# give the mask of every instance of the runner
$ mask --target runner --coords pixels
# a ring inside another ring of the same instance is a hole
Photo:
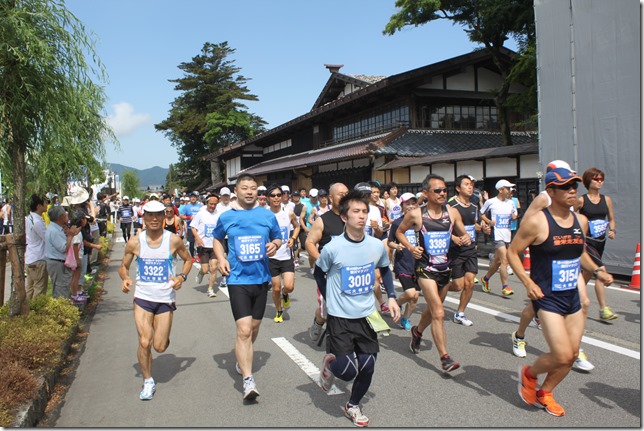
[[[316,261],[324,247],[333,239],[343,234],[344,230],[344,221],[340,215],[340,202],[343,197],[348,194],[349,190],[343,183],[333,183],[329,189],[329,193],[332,209],[316,220],[311,229],[305,244],[306,249],[309,255]],[[313,323],[309,330],[309,335],[314,342],[317,342],[322,334],[324,325],[326,321],[326,305],[319,286],[317,286],[318,307],[316,309]]]
[[[605,268],[602,258],[607,238],[613,240],[616,233],[616,224],[614,215],[612,198],[599,192],[603,186],[605,177],[604,172],[595,167],[591,167],[582,174],[583,183],[588,192],[579,198],[574,208],[581,214],[587,217],[589,223],[590,235],[586,237],[586,249],[589,255],[597,265]],[[612,312],[606,303],[606,295],[604,285],[599,279],[595,281],[595,292],[600,309],[599,318],[603,321],[609,321],[618,318],[618,314]],[[591,279],[592,275],[589,271],[584,270],[582,274],[586,283]]]
[[[376,332],[372,329],[371,320],[375,314],[379,317],[371,293],[374,288],[375,268],[379,268],[389,297],[389,310],[395,322],[400,319],[400,311],[395,299],[393,282],[386,250],[381,241],[366,235],[364,229],[369,211],[367,201],[362,192],[354,190],[340,200],[340,216],[346,224],[346,232],[324,248],[316,262],[315,277],[322,294],[327,301],[328,311],[326,354],[323,360],[323,367],[320,377],[320,385],[324,391],[329,391],[336,376],[344,381],[354,380],[349,401],[344,407],[345,415],[357,426],[363,427],[369,425],[369,419],[362,413],[360,402],[369,389],[375,369],[375,364],[379,348]]]
[[[398,198],[398,188],[396,182],[391,182],[386,186],[386,190],[389,194],[389,197],[385,201],[385,207],[388,219],[392,222],[402,216],[403,214],[401,198]]]
[[[296,216],[296,219],[300,228],[299,234],[295,241],[293,246],[294,260],[294,267],[298,268],[300,264],[299,262],[300,258],[300,252],[305,249],[305,244],[307,235],[306,234],[301,226],[300,219],[301,214],[305,205],[300,202],[300,193],[297,189],[292,194],[291,198],[293,205],[293,211]]]
[[[394,272],[402,286],[403,290],[403,294],[396,299],[399,306],[406,305],[399,323],[400,327],[408,331],[411,330],[411,326],[410,317],[416,308],[420,290],[416,277],[415,270],[415,260],[412,254],[401,244],[397,240],[395,235],[398,227],[404,219],[399,216],[392,224],[388,239],[390,249],[395,251]],[[404,193],[400,199],[402,211],[401,216],[417,208],[417,199],[413,193]],[[417,245],[415,231],[411,228],[404,233],[409,241],[413,246]]]
[[[257,195],[257,182],[252,175],[243,174],[238,177],[235,188],[241,209],[228,211],[220,215],[213,233],[215,239],[214,246],[215,257],[218,261],[220,273],[227,277],[231,308],[236,324],[235,354],[237,361],[236,369],[243,377],[243,400],[254,400],[259,394],[252,374],[253,356],[253,344],[257,337],[266,306],[267,294],[271,278],[267,259],[273,257],[282,244],[280,228],[274,215],[264,208],[256,207]],[[224,254],[224,240],[228,235],[229,261]]]
[[[290,211],[294,212],[295,203],[293,203],[290,199],[291,195],[290,194],[290,189],[287,185],[283,185],[282,187],[281,185],[282,197],[282,206],[285,207],[289,207],[287,208],[291,210]]]
[[[194,249],[195,239],[191,227],[191,221],[194,216],[199,212],[203,205],[198,201],[199,197],[199,192],[193,191],[190,195],[189,200],[186,204],[181,207],[180,212],[180,218],[185,221],[186,226],[187,238],[189,245],[189,252],[194,262],[198,261],[195,255],[195,247]]]
[[[183,225],[182,221],[178,215],[176,215],[174,205],[171,203],[166,203],[165,205],[163,227],[166,230],[178,235],[183,239],[184,235]]]
[[[272,283],[272,296],[276,309],[276,314],[273,320],[277,323],[283,322],[283,310],[290,308],[290,301],[289,294],[293,292],[295,279],[293,258],[291,248],[299,233],[300,228],[295,215],[288,207],[283,207],[282,202],[282,191],[276,183],[267,188],[267,194],[269,199],[270,209],[275,216],[279,225],[281,233],[282,244],[274,256],[269,259],[269,267]]]
[[[213,231],[217,223],[219,215],[216,210],[218,200],[216,195],[210,193],[206,199],[206,205],[193,218],[191,222],[191,228],[197,247],[200,264],[200,268],[196,276],[196,282],[198,285],[202,283],[204,275],[209,273],[209,280],[207,293],[209,297],[216,297],[214,290],[214,286],[217,273],[217,261],[214,254],[213,247]]]
[[[486,201],[480,211],[482,220],[489,226],[494,227],[494,241],[495,249],[494,260],[490,262],[489,268],[486,274],[481,281],[483,292],[490,293],[489,280],[496,272],[500,268],[500,275],[502,283],[502,295],[507,296],[511,295],[515,292],[508,286],[507,259],[507,248],[511,241],[510,221],[518,217],[517,209],[511,199],[511,188],[516,185],[504,179],[497,181],[495,188],[499,191],[496,197]],[[485,214],[489,209],[492,217],[488,218]]]
[[[458,308],[453,318],[453,322],[468,326],[474,325],[472,321],[466,317],[464,312],[472,297],[475,277],[478,270],[478,262],[476,246],[476,232],[481,230],[481,226],[478,221],[478,207],[470,201],[474,187],[474,183],[469,175],[460,175],[455,181],[457,196],[448,203],[459,212],[463,221],[466,230],[472,242],[468,245],[461,245],[460,238],[452,234],[449,252],[449,258],[451,262],[451,287],[456,291],[461,291]]]
[[[550,206],[534,216],[524,220],[509,250],[509,260],[516,274],[526,288],[527,294],[540,319],[543,333],[551,352],[539,356],[532,366],[526,365],[519,368],[519,394],[523,401],[540,408],[555,416],[563,416],[566,412],[553,398],[552,391],[567,375],[577,355],[585,323],[577,284],[580,267],[590,271],[609,286],[612,282],[612,276],[596,265],[584,249],[584,233],[589,229],[586,217],[576,215],[569,209],[577,200],[577,189],[580,178],[574,172],[564,168],[557,168],[546,173],[545,180],[547,192],[552,201]],[[529,277],[524,269],[518,254],[530,246],[531,272]],[[539,390],[536,389],[538,375],[547,374]]]
[[[129,201],[129,196],[123,196],[122,203],[117,210],[117,221],[119,221],[122,232],[123,238],[126,244],[128,242],[131,236],[131,231],[133,218],[135,217],[132,206]]]
[[[318,189],[312,187],[309,191],[309,198],[305,199],[301,198],[300,202],[304,204],[304,207],[300,215],[300,222],[301,230],[300,232],[304,231],[305,235],[308,235],[312,225],[309,221],[309,217],[314,207],[318,205]],[[309,255],[308,262],[309,260],[309,271],[312,276],[314,271],[315,260]]]
[[[412,254],[416,260],[416,276],[427,303],[418,325],[411,328],[411,337],[410,348],[413,353],[419,353],[423,330],[431,324],[431,332],[440,357],[442,369],[448,373],[461,366],[448,355],[446,344],[446,336],[443,323],[444,313],[443,303],[448,290],[446,287],[450,276],[450,265],[448,253],[453,228],[459,236],[460,244],[466,246],[471,243],[471,238],[465,229],[459,211],[446,204],[447,187],[443,178],[435,174],[429,174],[422,183],[423,193],[428,203],[420,208],[407,212],[396,232],[396,237]],[[416,232],[416,246],[412,245],[404,233],[411,228]]]
[[[131,238],[126,245],[125,252],[119,271],[122,282],[122,291],[128,294],[133,283],[129,274],[131,263],[136,255],[138,261],[134,299],[134,318],[139,340],[137,355],[144,381],[142,390],[139,395],[140,400],[152,400],[157,387],[152,376],[152,346],[159,353],[165,352],[170,343],[170,335],[173,318],[173,313],[176,309],[176,290],[180,289],[192,266],[192,260],[183,242],[179,237],[163,229],[164,205],[158,201],[150,201],[143,206],[146,230]],[[173,267],[173,256],[177,252],[183,261],[182,273],[175,275]]]
[[[269,209],[267,194],[266,187],[264,186],[259,186],[258,189],[257,193],[258,199],[257,198],[258,205],[264,208]]]
[[[313,207],[309,216],[308,221],[312,226],[316,219],[322,215],[330,210],[330,204],[326,190],[322,189],[319,189],[318,194],[318,204]]]

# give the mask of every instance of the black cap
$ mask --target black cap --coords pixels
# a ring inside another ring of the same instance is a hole
[[[361,183],[357,183],[354,187],[354,190],[360,191],[366,193],[371,193],[371,186],[369,183],[365,182],[359,182]]]

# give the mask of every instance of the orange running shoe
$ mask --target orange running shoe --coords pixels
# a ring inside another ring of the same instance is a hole
[[[518,375],[519,379],[518,386],[518,391],[521,398],[527,404],[536,406],[542,408],[542,405],[537,402],[536,385],[537,387],[537,378],[533,379],[526,377],[525,372],[530,366],[529,365],[525,365],[519,368]]]
[[[565,411],[562,406],[559,405],[554,399],[551,393],[545,392],[542,397],[537,395],[537,401],[541,406],[543,408],[550,414],[555,416],[560,417],[565,415]]]

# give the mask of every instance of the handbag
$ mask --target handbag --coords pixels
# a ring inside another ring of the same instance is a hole
[[[77,263],[74,251],[74,248],[71,244],[67,252],[64,264],[65,266],[73,271],[77,268]]]

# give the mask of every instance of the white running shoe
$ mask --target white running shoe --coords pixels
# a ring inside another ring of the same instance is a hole
[[[472,326],[473,322],[466,317],[464,313],[458,312],[454,314],[453,322],[461,324],[465,326]]]
[[[208,296],[211,297],[215,297],[218,295],[214,292],[213,288],[209,288],[207,291]]]
[[[220,283],[219,288],[227,288],[227,281],[226,277],[222,277]]]
[[[527,343],[524,339],[520,339],[516,337],[516,332],[517,331],[513,332],[511,337],[513,346],[512,349],[513,353],[515,356],[523,358],[527,356],[527,353],[525,347]]]
[[[589,372],[595,368],[593,364],[589,362],[587,357],[585,353],[580,348],[579,353],[577,359],[575,360],[573,364],[573,368],[580,370]]]
[[[335,375],[333,373],[330,368],[330,362],[336,359],[335,354],[329,353],[324,356],[323,361],[323,366],[322,370],[320,374],[319,382],[322,389],[326,392],[331,388],[335,379]]]
[[[140,400],[151,400],[153,397],[155,393],[156,387],[154,380],[150,379],[152,380],[148,381],[144,380],[144,382],[142,390],[140,393]]]
[[[507,265],[507,271],[508,275],[513,275],[514,273],[510,265]]]
[[[314,317],[314,319],[313,323],[309,329],[309,334],[312,341],[317,342],[319,339],[322,333],[323,329],[323,325],[318,325]]]
[[[243,399],[246,400],[251,401],[259,396],[259,392],[257,391],[256,384],[253,377],[249,376],[243,380],[243,384],[244,390]]]
[[[199,284],[202,282],[204,275],[201,271],[200,269],[197,274],[195,280],[196,278],[196,283]]]

